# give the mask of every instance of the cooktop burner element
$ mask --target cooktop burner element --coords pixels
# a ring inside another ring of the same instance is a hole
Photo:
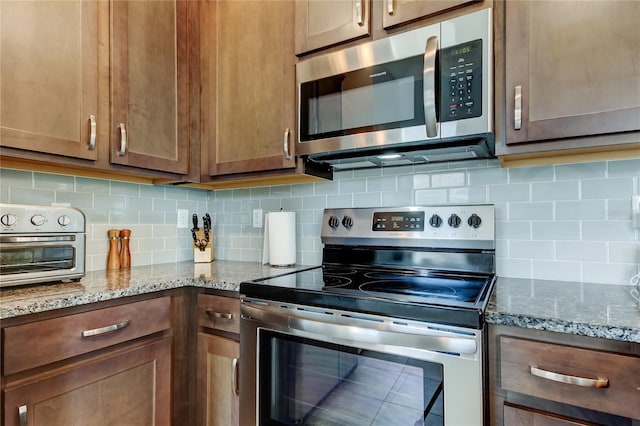
[[[483,314],[495,281],[495,248],[494,207],[490,205],[447,205],[376,209],[361,208],[325,210],[321,235],[324,245],[322,266],[274,277],[241,283],[240,292],[248,297],[312,306],[341,309],[349,311],[389,315],[394,317],[479,328],[483,326]]]

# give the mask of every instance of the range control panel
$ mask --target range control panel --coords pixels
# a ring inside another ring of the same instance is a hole
[[[493,205],[485,204],[459,205],[414,206],[391,208],[370,208],[326,209],[324,212],[321,236],[324,243],[350,245],[385,245],[399,247],[491,248],[495,248],[495,209]]]

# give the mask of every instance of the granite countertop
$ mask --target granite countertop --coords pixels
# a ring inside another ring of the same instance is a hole
[[[521,279],[500,277],[488,305],[485,318],[488,323],[640,343],[640,303],[631,297],[631,286]],[[309,267],[274,268],[255,262],[247,262],[216,260],[211,263],[201,263],[185,262],[133,267],[127,270],[89,272],[78,282],[36,286],[27,286],[0,290],[0,320],[18,316],[187,286],[213,289],[237,293],[241,282],[252,279],[278,275]]]
[[[486,310],[485,319],[489,323],[608,339],[640,343],[640,303],[631,296],[633,286],[523,279],[499,277]]]
[[[255,262],[247,262],[216,260],[210,263],[183,262],[133,267],[129,269],[110,271],[105,270],[89,272],[78,282],[18,287],[0,290],[0,320],[18,316],[114,299],[130,296],[189,286],[235,292],[239,291],[240,282],[257,278],[277,275],[308,267],[302,266],[287,268],[275,268]]]

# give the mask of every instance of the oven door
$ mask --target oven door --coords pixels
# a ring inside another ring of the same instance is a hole
[[[85,267],[84,260],[85,234],[75,234],[34,235],[28,234],[4,235],[0,236],[0,287],[82,278]]]
[[[484,416],[482,374],[481,335],[478,331],[392,320],[388,318],[244,299],[241,308],[241,424],[278,425],[313,424],[366,425],[372,424],[417,425],[482,425]]]

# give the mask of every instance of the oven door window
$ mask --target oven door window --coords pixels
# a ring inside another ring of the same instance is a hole
[[[304,141],[413,126],[424,125],[423,78],[423,59],[420,55],[401,60],[302,83],[300,87],[300,140]]]
[[[260,425],[339,425],[343,426],[382,425],[444,425],[443,412],[443,368],[440,364],[345,346],[259,329],[258,400],[258,413]]]
[[[9,275],[33,272],[41,272],[73,269],[75,266],[75,250],[73,246],[69,245],[19,245],[3,244],[0,256],[0,266],[2,275]]]

